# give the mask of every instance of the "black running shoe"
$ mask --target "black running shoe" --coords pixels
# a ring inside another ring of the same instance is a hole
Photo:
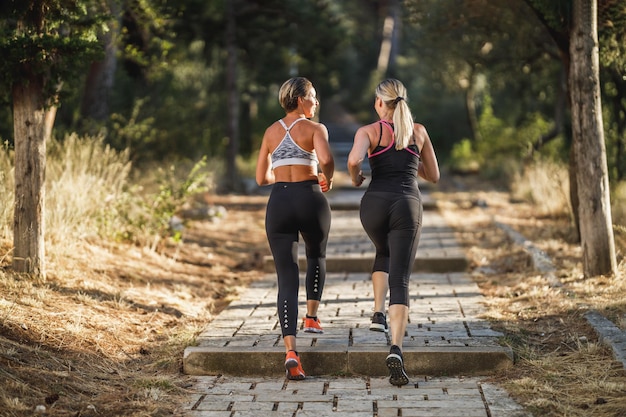
[[[392,385],[399,386],[405,385],[409,383],[409,379],[405,371],[403,363],[403,359],[401,351],[399,347],[395,345],[393,345],[390,350],[390,352],[386,359],[386,365],[389,370],[390,374],[389,381]]]
[[[389,331],[385,315],[383,313],[379,312],[375,312],[372,317],[371,322],[369,329],[372,331],[375,331],[388,333]]]

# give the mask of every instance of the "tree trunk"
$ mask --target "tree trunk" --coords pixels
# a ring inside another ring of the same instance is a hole
[[[236,32],[235,7],[234,0],[227,1],[227,19],[226,42],[227,54],[226,85],[228,97],[228,124],[227,128],[228,144],[227,152],[226,185],[228,191],[235,191],[238,185],[238,176],[236,164],[236,160],[239,149],[239,95],[237,87],[237,55]]]
[[[614,274],[617,268],[611,214],[609,185],[600,96],[598,43],[597,30],[597,0],[573,0],[573,22],[570,47],[571,64],[570,75],[570,89],[572,109],[572,129],[576,160],[581,242],[583,254],[583,267],[585,277]]]
[[[544,145],[558,137],[563,131],[565,115],[564,115],[567,104],[567,77],[568,77],[566,69],[562,67],[557,93],[554,112],[554,128],[549,132],[540,136],[538,140],[533,143],[532,151],[535,152],[540,150]]]
[[[626,80],[616,67],[609,69],[610,78],[614,83],[617,93],[612,99],[613,114],[615,115],[616,131],[616,150],[614,155],[614,159],[616,168],[616,177],[615,179],[618,183],[626,178],[626,107],[623,98],[626,97]]]
[[[569,194],[572,211],[573,220],[576,230],[576,242],[580,244],[581,243],[580,214],[579,205],[580,207],[578,188],[576,156],[573,143],[570,149],[568,169],[570,187]]]
[[[45,113],[44,102],[42,94],[43,84],[41,77],[31,76],[29,80],[14,86],[12,91],[13,105],[15,152],[15,192],[14,215],[14,244],[13,267],[16,272],[28,273],[34,276],[45,278],[44,222],[45,196],[44,184],[45,180],[46,149],[45,138]]]
[[[468,75],[469,81],[465,94],[465,98],[466,110],[468,121],[469,126],[472,133],[472,138],[475,144],[481,141],[482,139],[481,133],[479,127],[479,120],[476,109],[475,98],[476,93],[475,82],[475,69],[471,66],[469,77]]]
[[[119,7],[116,1],[108,0],[107,2],[111,15],[116,18],[108,22],[109,30],[100,37],[100,40],[104,46],[104,56],[103,60],[91,63],[85,84],[85,89],[81,105],[81,113],[84,118],[100,121],[104,121],[109,115],[109,96],[114,84],[114,77],[117,66],[117,40],[120,26],[119,17]]]
[[[391,0],[388,5],[389,7],[388,13],[384,20],[381,44],[377,65],[377,72],[381,78],[385,78],[387,73],[388,68],[392,65],[392,53],[394,49],[394,42],[396,39],[396,27],[398,10],[397,12],[397,1]]]
[[[56,106],[51,106],[45,111],[44,120],[44,142],[49,143],[52,138],[52,132],[56,118],[58,107]]]

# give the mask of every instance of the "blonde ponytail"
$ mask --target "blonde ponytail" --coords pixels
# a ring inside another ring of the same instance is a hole
[[[393,110],[393,115],[394,133],[396,142],[395,147],[398,150],[406,148],[409,144],[413,134],[414,124],[413,117],[407,103],[407,92],[405,87],[399,80],[393,79],[388,79],[381,82],[376,89],[376,95],[381,98],[387,107]]]

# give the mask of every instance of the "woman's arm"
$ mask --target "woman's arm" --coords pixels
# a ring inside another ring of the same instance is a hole
[[[365,129],[362,127],[357,130],[355,134],[353,146],[349,154],[348,159],[347,166],[353,185],[359,187],[365,179],[361,169],[362,163],[370,147],[370,139]]]
[[[259,186],[272,184],[275,183],[275,178],[273,170],[271,168],[271,156],[268,148],[266,142],[265,135],[264,135],[259,152],[258,157],[256,169],[256,181]]]
[[[421,162],[418,168],[418,175],[424,179],[431,182],[436,183],[440,180],[440,173],[436,156],[429,136],[424,126],[418,124],[416,126],[423,139],[422,148],[420,152],[421,158]]]
[[[313,137],[313,146],[318,159],[320,168],[324,177],[320,184],[325,192],[332,189],[332,185],[335,167],[333,154],[330,148],[328,136],[328,131],[325,125],[321,124],[318,124],[315,129]]]

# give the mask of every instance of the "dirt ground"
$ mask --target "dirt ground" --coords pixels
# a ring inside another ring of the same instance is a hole
[[[205,197],[207,205],[224,207],[226,215],[213,221],[189,220],[182,244],[168,244],[158,253],[124,245],[97,242],[81,245],[69,252],[50,254],[47,280],[37,281],[10,273],[9,242],[0,243],[0,416],[159,416],[176,415],[190,388],[190,379],[181,373],[182,352],[201,330],[246,284],[263,276],[262,258],[269,253],[264,231],[265,196],[210,196]],[[626,376],[607,348],[597,343],[596,335],[583,316],[584,312],[595,308],[621,326],[626,325],[626,284],[618,277],[583,278],[579,251],[569,217],[537,216],[531,204],[512,202],[508,193],[467,183],[461,189],[446,183],[432,191],[446,220],[458,230],[458,238],[467,251],[473,276],[485,295],[488,319],[507,336],[502,340],[516,351],[517,366],[491,377],[537,416],[623,416],[626,405]],[[503,223],[523,234],[552,259],[560,287],[532,268],[527,251],[513,243],[502,227]],[[621,278],[625,275],[623,236],[617,236]]]

